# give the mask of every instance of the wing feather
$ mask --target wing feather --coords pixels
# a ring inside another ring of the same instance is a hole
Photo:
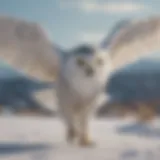
[[[114,69],[117,69],[142,57],[153,53],[153,51],[156,51],[160,49],[160,17],[148,17],[150,18],[134,21],[136,20],[130,20],[130,21],[129,25],[125,25],[125,27],[120,27],[112,37],[110,37],[110,41],[106,45],[113,56],[113,65]]]
[[[21,20],[18,20],[14,18],[8,17],[0,17],[0,59],[4,61],[13,67],[29,75],[30,76],[43,80],[52,80],[56,77],[55,76],[58,66],[58,54],[56,49],[52,44],[49,38],[42,27],[35,23]]]

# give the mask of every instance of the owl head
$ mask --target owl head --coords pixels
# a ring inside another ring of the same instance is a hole
[[[74,48],[69,51],[69,55],[68,55],[64,69],[64,73],[66,77],[69,82],[76,90],[80,91],[82,90],[87,92],[91,92],[93,93],[99,89],[102,85],[106,83],[107,78],[110,73],[111,69],[111,62],[109,54],[107,54],[106,50],[104,51],[96,46],[88,45],[81,45],[79,46]]]

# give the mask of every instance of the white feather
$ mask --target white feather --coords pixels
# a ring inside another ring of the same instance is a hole
[[[111,35],[107,39],[103,43],[104,46],[106,41],[106,47],[110,49],[110,54],[113,55],[112,64],[113,62],[113,68],[116,69],[121,67],[136,60],[145,56],[153,53],[153,51],[158,50],[160,49],[160,17],[150,17],[145,19],[134,21],[136,20],[127,21],[127,25],[123,25],[113,29],[115,33]],[[118,23],[116,26],[120,25]]]
[[[0,59],[3,60],[10,65],[33,77],[45,80],[53,80],[57,71],[58,61],[58,54],[56,50],[55,46],[53,46],[49,38],[42,27],[36,23],[30,22],[9,17],[0,17]]]

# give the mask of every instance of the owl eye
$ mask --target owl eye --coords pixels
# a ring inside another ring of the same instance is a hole
[[[99,58],[97,60],[97,64],[99,65],[103,65],[104,63],[103,59]]]
[[[78,66],[84,66],[85,65],[85,61],[81,58],[77,58],[77,61],[76,59]]]

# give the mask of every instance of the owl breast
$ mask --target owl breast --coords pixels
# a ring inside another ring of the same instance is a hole
[[[67,73],[66,71],[68,81],[71,88],[82,97],[87,98],[95,97],[95,95],[99,93],[104,87],[106,83],[107,75],[108,74],[103,75],[102,73],[95,73],[94,75],[90,76],[88,76],[84,73],[78,70],[75,72],[71,72],[71,71]]]

